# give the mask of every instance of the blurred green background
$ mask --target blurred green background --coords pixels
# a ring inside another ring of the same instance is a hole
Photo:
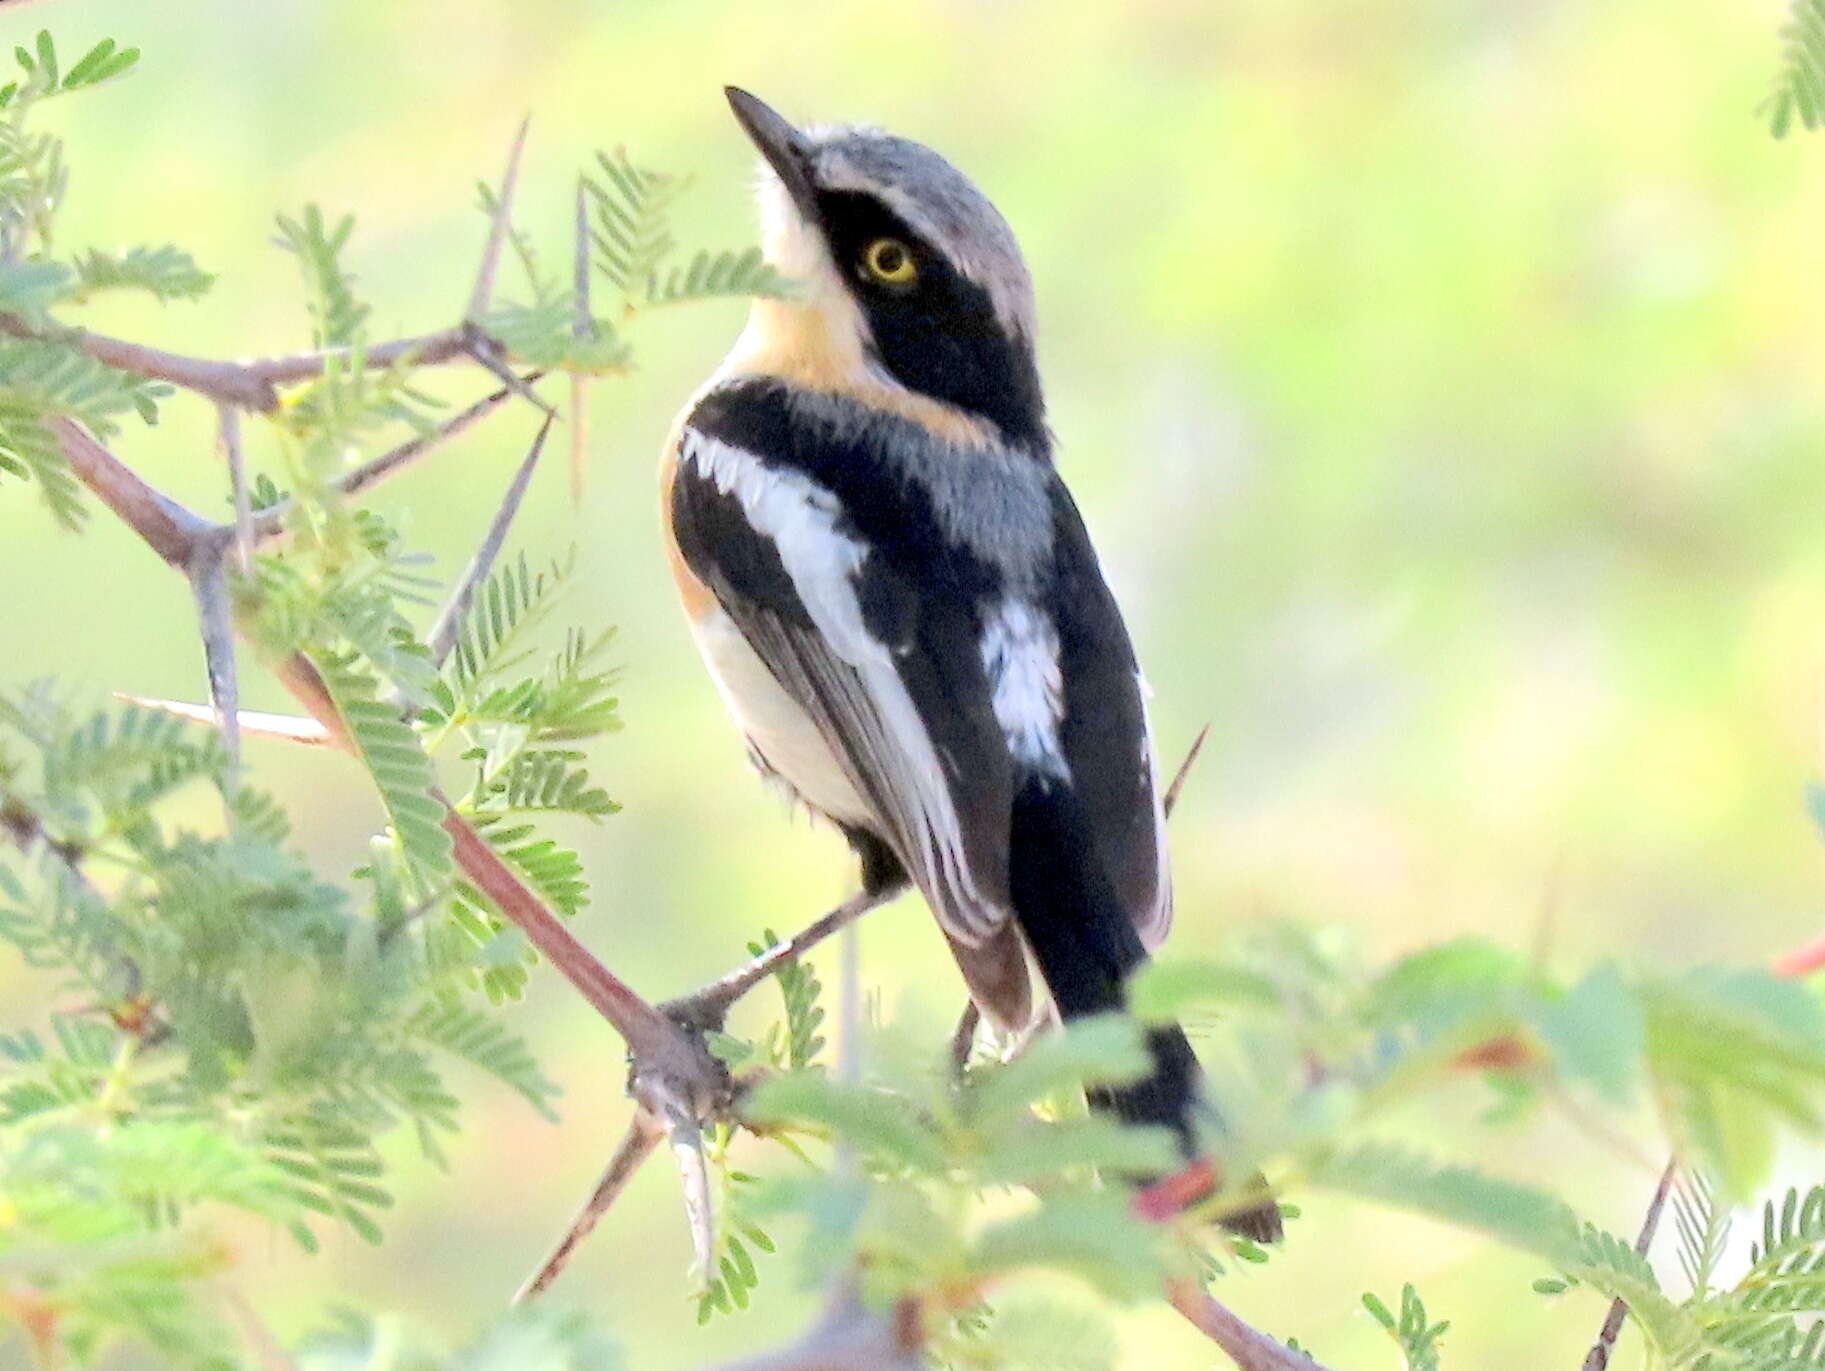
[[[1459,932],[1548,945],[1567,969],[1610,954],[1659,965],[1764,957],[1817,931],[1821,848],[1800,800],[1817,769],[1825,618],[1825,143],[1771,140],[1753,112],[1776,73],[1783,4],[1685,0],[962,0],[933,4],[374,0],[54,0],[0,11],[0,46],[49,25],[70,53],[105,35],[146,49],[139,73],[109,91],[47,108],[74,161],[67,247],[175,240],[222,279],[201,305],[96,307],[96,327],[206,355],[291,350],[308,342],[292,260],[269,245],[272,214],[310,200],[360,216],[351,257],[381,333],[427,331],[458,317],[483,233],[472,184],[496,176],[520,113],[534,113],[521,217],[559,261],[574,174],[593,149],[625,142],[639,162],[698,174],[680,221],[692,239],[732,247],[752,237],[749,153],[719,94],[738,81],[798,119],[874,121],[950,153],[995,199],[1022,237],[1039,291],[1041,357],[1062,455],[1156,686],[1161,751],[1176,758],[1206,720],[1212,737],[1174,826],[1179,951],[1208,950],[1239,922],[1286,915],[1341,926],[1377,959]],[[734,303],[654,317],[641,331],[639,373],[597,388],[587,499],[574,510],[555,462],[539,476],[518,539],[536,551],[580,543],[585,571],[567,617],[621,625],[626,728],[593,761],[625,812],[582,836],[597,895],[578,932],[636,986],[661,997],[722,970],[761,926],[793,927],[846,890],[848,857],[754,782],[681,626],[655,528],[654,465],[672,414],[733,338],[743,309]],[[548,971],[514,1015],[568,1091],[563,1125],[543,1125],[501,1090],[478,1089],[448,1175],[412,1161],[383,1248],[338,1233],[310,1260],[277,1236],[248,1250],[249,1277],[288,1334],[341,1296],[408,1311],[455,1338],[506,1298],[570,1217],[627,1118],[618,1043]],[[1288,1253],[1226,1288],[1243,1313],[1345,1367],[1394,1364],[1355,1296],[1418,1279],[1462,1367],[1575,1365],[1602,1310],[1554,1308],[1526,1292],[1535,1268],[1455,1232],[1309,1196]],[[0,490],[0,681],[58,673],[71,688],[196,698],[202,678],[183,586],[104,516],[80,539],[55,531],[24,489]],[[559,1287],[620,1331],[638,1369],[691,1365],[775,1339],[811,1307],[775,1260],[761,1310],[696,1331],[674,1176],[650,1167]],[[380,495],[449,574],[461,565],[534,427],[517,411],[497,418]],[[327,874],[355,864],[380,814],[352,766],[265,743],[251,753]],[[1492,1140],[1491,1164],[1558,1184],[1598,1222],[1632,1233],[1651,1181],[1563,1123]],[[867,922],[861,950],[885,1011],[942,1032],[961,993],[930,919],[909,900]],[[120,445],[155,480],[208,512],[224,509],[207,407],[183,396]],[[1209,1366],[1212,1351],[1165,1313],[1127,1317],[1128,1367]],[[0,1000],[32,1010],[19,966],[0,959]],[[453,372],[437,382],[452,399],[479,392],[481,378]],[[287,707],[256,673],[247,704]]]

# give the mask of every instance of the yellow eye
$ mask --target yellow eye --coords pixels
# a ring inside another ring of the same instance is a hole
[[[875,281],[892,285],[907,285],[917,277],[917,270],[911,250],[904,242],[890,237],[873,240],[863,251],[861,262],[864,272]]]

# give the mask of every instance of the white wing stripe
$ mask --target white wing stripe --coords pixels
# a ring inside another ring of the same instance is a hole
[[[1058,728],[1063,715],[1062,683],[1057,632],[1050,619],[1027,600],[1009,596],[987,614],[979,649],[991,687],[992,710],[1004,733],[1012,756],[1027,766],[1062,781],[1070,780],[1070,769],[1061,749]]]
[[[864,623],[853,579],[870,553],[867,547],[838,529],[842,509],[834,494],[800,472],[770,468],[750,453],[686,427],[680,441],[681,459],[694,464],[724,493],[735,497],[752,527],[771,541],[810,618],[834,654],[855,671],[887,734],[871,750],[886,765],[898,764],[902,774],[875,778],[890,790],[903,810],[909,860],[926,889],[947,888],[956,897],[945,912],[964,926],[952,930],[964,942],[980,941],[998,930],[1006,914],[981,898],[966,857],[960,823],[938,755],[886,645],[873,636]]]

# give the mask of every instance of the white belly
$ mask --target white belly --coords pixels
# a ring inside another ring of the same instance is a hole
[[[872,815],[806,711],[781,686],[723,610],[717,608],[691,625],[697,645],[728,709],[763,760],[813,808],[838,821],[854,825],[872,824]]]

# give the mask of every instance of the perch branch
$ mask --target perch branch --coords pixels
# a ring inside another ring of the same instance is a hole
[[[895,890],[882,892],[858,892],[790,938],[774,946],[747,963],[681,1000],[669,1002],[666,1008],[675,1015],[691,1016],[693,1012],[722,1013],[783,963],[797,958],[814,946],[868,912],[893,899],[899,892]]]

